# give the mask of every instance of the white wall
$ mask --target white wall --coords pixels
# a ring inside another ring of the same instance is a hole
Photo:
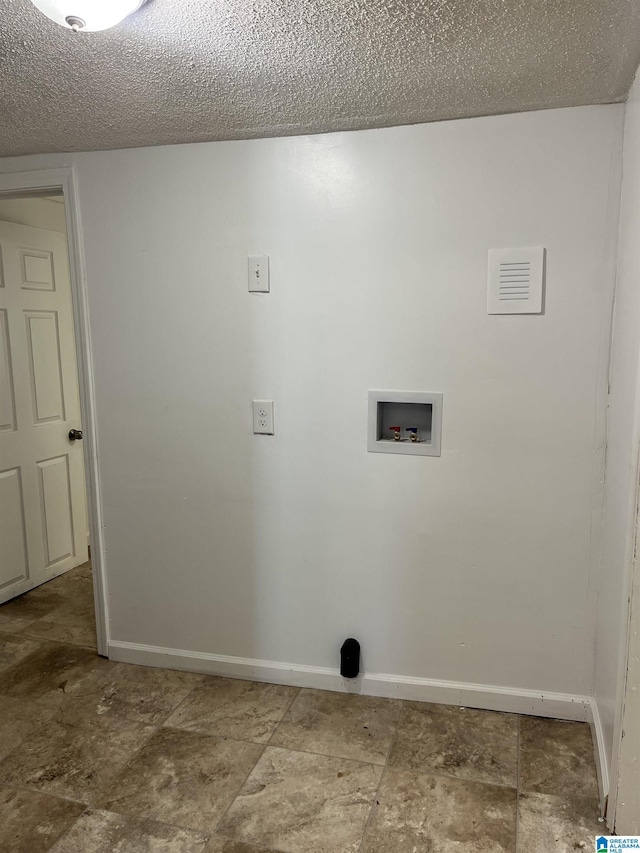
[[[621,697],[618,693],[624,660],[623,645],[626,638],[629,580],[632,551],[636,483],[638,475],[638,454],[640,443],[640,395],[638,390],[640,349],[640,79],[636,79],[626,106],[620,222],[610,376],[607,464],[602,560],[598,582],[597,634],[594,693],[603,728],[607,764],[611,761],[616,715]]]
[[[115,640],[309,665],[336,666],[339,645],[351,633],[360,639],[367,671],[581,694],[590,694],[593,672],[593,556],[599,554],[597,485],[602,477],[605,392],[623,106],[539,112],[346,134],[156,148],[3,161],[0,168],[12,170],[75,163],[78,169],[92,318],[112,635]],[[367,392],[370,387],[444,392],[442,458],[400,457],[366,452]],[[488,247],[542,245],[548,249],[546,315],[511,317],[486,315],[486,260]],[[246,258],[251,252],[271,255],[272,293],[263,297],[246,293]],[[252,436],[250,398],[274,398],[276,436]]]

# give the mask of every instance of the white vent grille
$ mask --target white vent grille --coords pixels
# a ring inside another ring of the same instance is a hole
[[[487,311],[491,314],[542,313],[542,308],[544,266],[544,248],[534,248],[510,249],[489,249],[488,278],[488,292]]]

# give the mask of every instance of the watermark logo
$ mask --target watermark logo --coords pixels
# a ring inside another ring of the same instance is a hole
[[[640,836],[600,836],[595,839],[595,849],[596,853],[621,853],[621,851],[632,851],[630,850],[640,851]]]

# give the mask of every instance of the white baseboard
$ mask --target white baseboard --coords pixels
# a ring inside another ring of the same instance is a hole
[[[120,662],[188,671],[234,678],[376,696],[472,707],[475,708],[594,723],[593,705],[590,697],[568,694],[544,692],[497,686],[376,673],[366,673],[353,680],[344,680],[336,669],[218,655],[116,641],[109,641],[109,658]]]
[[[601,808],[606,806],[609,775],[602,726],[596,702],[592,697],[479,684],[378,673],[365,673],[352,680],[343,679],[336,669],[219,655],[117,641],[109,641],[109,656],[111,660],[140,665],[187,671],[233,678],[391,698],[464,706],[483,709],[576,721],[588,722],[592,729]]]
[[[596,767],[598,782],[601,814],[604,814],[609,790],[609,770],[606,752],[604,742],[604,734],[597,704],[594,698],[591,698],[589,705],[589,714],[588,721],[591,727],[593,737]]]

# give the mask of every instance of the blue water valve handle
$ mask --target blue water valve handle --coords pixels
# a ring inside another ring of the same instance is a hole
[[[418,438],[417,434],[418,432],[418,428],[416,427],[409,427],[405,429],[407,430],[405,431],[410,432],[410,440],[414,442],[416,442]]]

